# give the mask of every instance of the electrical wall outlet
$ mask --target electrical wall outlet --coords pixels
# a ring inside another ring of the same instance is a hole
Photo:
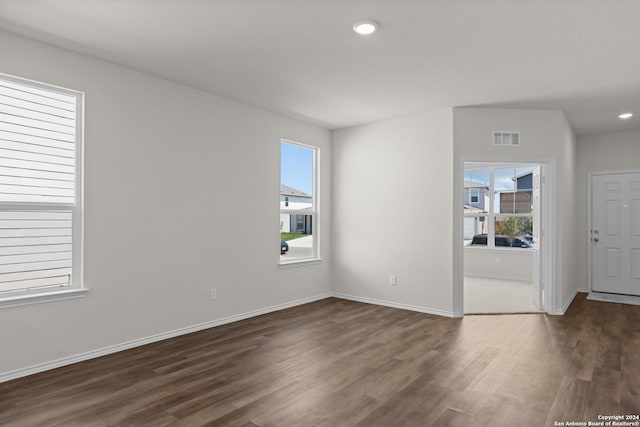
[[[391,275],[390,278],[390,285],[393,286],[397,286],[397,276],[393,275]]]
[[[210,288],[210,300],[216,300],[217,298],[217,290],[216,288],[212,288],[211,290]]]

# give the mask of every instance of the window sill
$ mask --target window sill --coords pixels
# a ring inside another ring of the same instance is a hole
[[[322,259],[323,258],[311,258],[313,259],[294,260],[296,261],[281,262],[279,265],[280,268],[286,268],[301,267],[301,266],[317,264],[321,263]]]
[[[84,297],[89,290],[85,288],[83,289],[76,289],[53,292],[44,294],[15,296],[2,299],[0,299],[0,308],[4,308],[50,302],[64,300],[80,298]]]
[[[464,249],[466,251],[496,251],[500,252],[521,253],[531,253],[535,250],[532,248],[525,248],[495,247],[475,246],[473,247],[465,246]]]

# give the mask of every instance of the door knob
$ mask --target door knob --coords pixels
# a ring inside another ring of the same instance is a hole
[[[599,240],[600,239],[596,237],[592,239],[594,240],[593,241],[597,243]]]

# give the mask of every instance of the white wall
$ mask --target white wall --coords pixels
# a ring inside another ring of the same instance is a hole
[[[330,135],[329,131],[139,73],[0,31],[1,72],[86,92],[85,165],[85,283],[91,290],[86,298],[4,309],[0,310],[0,374],[160,333],[276,305],[324,294],[330,291],[330,255],[325,250],[321,264],[285,269],[279,269],[279,178],[280,138],[285,138],[320,147],[321,181],[321,243],[330,247]],[[217,288],[218,300],[209,301],[209,288]],[[230,222],[244,227],[229,227]]]
[[[587,274],[587,244],[588,246],[587,211],[591,208],[587,204],[587,173],[600,171],[640,169],[640,130],[579,137],[577,142],[576,189],[577,201],[576,205],[577,221],[576,245],[577,259],[577,281],[579,289],[588,291]]]
[[[452,246],[451,233],[453,216],[452,207],[452,166],[453,158],[451,109],[443,109],[336,131],[333,134],[333,219],[333,283],[335,292],[355,297],[414,307],[444,314],[452,314],[452,267],[451,260]],[[397,286],[393,287],[389,285],[389,275],[397,275]]]
[[[489,278],[498,278],[525,281],[532,281],[532,252],[529,250],[519,250],[479,248],[464,247],[464,275],[469,276]]]
[[[556,293],[553,297],[556,308],[561,309],[569,303],[576,292],[575,264],[575,233],[576,229],[575,200],[575,136],[563,113],[559,111],[549,111],[510,109],[471,108],[454,108],[453,113],[454,137],[454,208],[457,216],[453,236],[453,242],[462,242],[462,225],[459,212],[463,198],[462,189],[463,160],[512,161],[531,159],[552,159],[556,161],[557,181],[556,196],[551,207],[555,212],[557,221],[556,240]],[[521,147],[492,146],[492,132],[494,131],[521,131]],[[462,260],[462,250],[456,247],[453,256],[454,275],[458,273]],[[454,301],[461,302],[460,295],[454,294]],[[461,278],[456,276],[453,281],[460,282]],[[458,291],[460,287],[454,286],[454,292]],[[455,310],[461,309],[456,305]]]

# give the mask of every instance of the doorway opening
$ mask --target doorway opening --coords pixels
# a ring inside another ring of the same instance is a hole
[[[542,163],[464,162],[463,194],[463,300],[464,314],[525,313],[537,313],[545,311],[545,264],[543,251],[545,236],[544,227],[547,215],[544,200],[546,196],[545,181],[547,166]]]

